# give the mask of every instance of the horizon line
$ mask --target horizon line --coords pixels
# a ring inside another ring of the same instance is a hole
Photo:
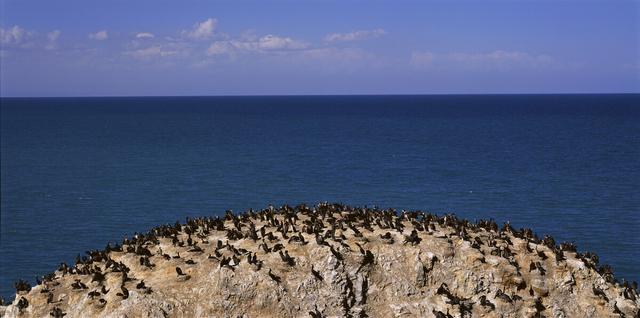
[[[552,93],[439,93],[413,94],[409,93],[405,94],[339,94],[233,94],[211,95],[87,95],[53,96],[0,96],[0,99],[34,99],[57,98],[164,98],[175,98],[179,97],[188,98],[225,97],[355,97],[378,96],[382,97],[387,96],[515,96],[534,95],[538,96],[561,95],[640,95],[640,92],[574,92]]]

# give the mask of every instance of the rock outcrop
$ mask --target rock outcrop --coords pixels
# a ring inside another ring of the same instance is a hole
[[[636,285],[616,281],[609,266],[599,266],[597,256],[589,253],[578,253],[572,244],[556,244],[550,236],[540,240],[528,229],[514,230],[507,224],[500,228],[492,221],[468,222],[450,215],[439,217],[424,213],[347,207],[339,204],[321,204],[315,207],[304,206],[273,208],[236,215],[227,212],[226,217],[188,219],[186,224],[164,225],[100,251],[90,251],[73,265],[62,265],[33,288],[24,282],[18,284],[15,300],[6,307],[0,307],[0,314],[9,317],[244,317],[619,317],[639,317],[640,300]]]

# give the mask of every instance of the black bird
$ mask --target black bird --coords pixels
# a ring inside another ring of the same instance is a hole
[[[221,268],[225,266],[232,269],[234,268],[229,265],[231,258],[227,257],[223,257],[219,264],[219,268]]]
[[[17,306],[19,310],[19,312],[21,312],[29,306],[29,303],[27,299],[23,297],[21,297],[17,304]]]
[[[329,246],[329,245],[324,239],[324,237],[317,234],[315,236],[316,243],[319,245]]]
[[[137,289],[145,289],[146,287],[144,281],[145,280],[141,280],[141,282],[139,282],[136,286]]]
[[[546,260],[548,258],[544,252],[542,251],[537,251],[537,255],[543,259],[541,260]]]
[[[235,254],[233,255],[232,256],[233,265],[235,266],[239,265],[240,261],[240,260]]]
[[[417,232],[414,228],[414,230],[412,230],[411,234],[407,236],[405,236],[404,244],[409,243],[412,245],[420,244],[421,238],[420,239]]]
[[[625,317],[624,313],[621,312],[617,305],[617,301],[615,304],[614,302],[614,309],[613,313],[619,314],[621,316],[619,317],[625,318]]]
[[[94,299],[95,297],[99,297],[101,295],[99,291],[95,290],[88,293],[89,298]]]
[[[454,318],[451,314],[450,316],[448,309],[446,314],[440,311],[436,311],[434,308],[432,311],[435,317],[438,318]]]
[[[452,294],[448,289],[448,287],[446,283],[442,283],[440,287],[437,289],[436,293],[447,297],[449,301],[445,302],[453,305],[460,305],[462,300],[463,301],[465,300]]]
[[[127,299],[129,296],[129,292],[127,288],[123,285],[122,284],[121,289],[122,293],[118,293],[115,295],[122,297],[123,299]]]
[[[312,274],[317,280],[322,281],[323,281],[323,278],[319,272],[314,269],[313,265],[312,264],[311,272]]]
[[[187,274],[184,274],[180,267],[176,267],[176,271],[178,276],[184,276]]]
[[[102,272],[96,271],[95,273],[94,271],[93,277],[91,281],[92,282],[98,282],[99,285],[101,285],[104,281],[106,278],[104,274]]]
[[[623,292],[623,296],[627,299],[631,300],[635,302],[637,299],[636,295],[635,290],[629,287],[625,287],[624,291]]]
[[[564,254],[562,250],[563,249],[555,249],[554,251],[556,259],[556,263],[559,264],[560,261],[566,260],[565,256],[564,258]]]
[[[29,292],[31,289],[31,285],[27,282],[21,279],[14,283],[14,287],[15,287],[17,293],[24,291]]]
[[[546,309],[546,308],[543,304],[542,300],[539,296],[535,301],[535,306],[534,304],[537,313],[540,313]]]
[[[271,269],[269,269],[268,276],[269,274],[270,278],[278,284],[280,284],[281,280],[282,279],[278,276],[272,273]]]
[[[442,283],[438,289],[437,289],[436,293],[442,295],[450,296],[451,294],[448,289],[448,287],[446,283]]]
[[[594,285],[592,289],[594,294],[594,295],[598,296],[602,298],[607,302],[609,302],[609,300],[604,291],[601,289],[595,286]]]
[[[285,250],[285,253],[282,253],[282,251],[279,251],[280,256],[283,261],[290,266],[294,266],[295,265],[295,261],[293,257],[292,257],[287,253],[289,252]]]
[[[461,316],[462,317],[470,317],[472,314],[472,308],[474,303],[468,302],[460,302],[459,305]]]
[[[332,247],[334,246],[329,245],[331,253],[340,261],[344,260],[343,259],[342,255],[337,251]]]
[[[324,317],[320,311],[318,310],[317,305],[314,305],[315,308],[314,311],[309,311],[309,315],[313,318],[324,318]]]
[[[66,314],[61,309],[56,306],[51,310],[50,315],[51,316],[55,318],[61,318],[65,316]]]
[[[495,297],[500,299],[506,302],[511,303],[514,301],[506,294],[502,291],[503,290],[498,289],[495,294]]]
[[[363,252],[364,256],[359,267],[356,272],[357,273],[364,267],[368,265],[373,264],[375,260],[375,258],[373,254],[370,250],[367,250]]]
[[[80,281],[80,279],[76,279],[74,283],[71,284],[72,288],[75,289],[88,289],[88,288],[85,284]]]
[[[533,251],[530,246],[529,244],[529,240],[527,238],[527,241],[525,245],[525,247],[526,251],[530,253],[533,252]]]
[[[480,298],[480,304],[485,307],[489,307],[491,310],[495,310],[495,305],[487,299],[485,295],[482,295]]]

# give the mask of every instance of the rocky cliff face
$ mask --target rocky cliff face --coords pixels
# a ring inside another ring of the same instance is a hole
[[[577,253],[571,244],[556,245],[551,238],[539,239],[528,230],[514,230],[507,225],[501,230],[492,222],[468,223],[452,216],[438,217],[422,213],[396,213],[390,210],[357,209],[339,205],[322,204],[315,207],[279,208],[217,218],[192,219],[185,224],[160,226],[150,232],[101,251],[93,251],[73,266],[63,266],[34,288],[22,285],[11,305],[0,309],[5,317],[91,317],[344,317],[543,317],[638,317],[640,305],[636,287],[629,284],[616,282],[607,267],[598,267],[596,255]]]

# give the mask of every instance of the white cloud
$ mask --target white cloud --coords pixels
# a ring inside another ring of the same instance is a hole
[[[136,33],[136,38],[154,38],[154,34],[147,32]]]
[[[309,46],[305,43],[294,40],[288,37],[280,37],[272,35],[267,35],[262,37],[258,41],[258,45],[259,49],[264,50],[292,50],[303,49]]]
[[[99,31],[94,33],[90,33],[89,36],[90,39],[96,40],[100,41],[108,39],[108,34],[107,30],[101,30]]]
[[[62,32],[58,30],[54,30],[54,31],[48,33],[47,36],[48,40],[52,42],[57,41],[57,40]]]
[[[56,48],[57,46],[57,41],[61,34],[61,31],[57,30],[56,30],[49,32],[47,35],[47,43],[45,47],[48,50],[52,50]]]
[[[498,50],[488,53],[452,53],[447,56],[454,61],[467,62],[502,62],[534,64],[543,63],[547,63],[551,61],[550,57],[546,55],[532,55],[527,53],[516,51],[509,51]]]
[[[0,44],[9,45],[13,45],[22,43],[29,34],[26,30],[16,25],[13,26],[13,27],[6,29],[0,27]]]
[[[378,68],[384,66],[384,62],[377,56],[365,50],[358,48],[345,48],[323,47],[321,48],[312,48],[304,50],[292,51],[287,54],[282,61],[289,64],[293,63],[301,65],[305,67],[312,68],[324,73],[349,73],[357,70]]]
[[[284,51],[303,50],[309,47],[307,43],[287,37],[283,37],[272,35],[266,35],[259,38],[253,37],[246,37],[242,40],[217,41],[212,43],[207,50],[207,54],[211,56],[216,55],[233,55],[244,52],[257,52],[262,53]]]
[[[206,39],[212,37],[218,22],[217,19],[210,18],[200,23],[196,23],[190,31],[182,31],[183,35],[193,39]]]
[[[216,41],[209,46],[207,50],[207,55],[211,56],[218,55],[232,54],[234,51],[235,47],[228,41]]]
[[[536,68],[554,66],[560,66],[552,57],[542,54],[537,55],[524,52],[516,51],[495,50],[491,52],[485,53],[454,52],[445,54],[437,54],[426,51],[422,52],[418,51],[414,51],[411,56],[410,64],[419,68],[452,68],[505,70],[516,68]]]
[[[177,50],[168,50],[163,48],[162,46],[157,45],[153,46],[147,48],[129,51],[125,52],[125,54],[139,59],[146,59],[154,57],[166,57],[175,56],[181,53]]]
[[[489,53],[463,53],[457,52],[448,54],[446,58],[455,63],[464,67],[476,69],[499,69],[503,70],[515,68],[536,68],[552,66],[557,64],[549,55],[537,55],[524,52],[497,50]]]
[[[411,64],[418,67],[427,67],[432,65],[436,56],[434,53],[430,52],[419,52],[415,51],[413,52],[412,53],[411,60]]]
[[[352,62],[361,61],[373,57],[368,53],[362,49],[354,48],[316,48],[303,51],[300,55],[301,56],[307,59],[316,60],[328,60],[346,62]]]
[[[387,32],[383,29],[379,28],[372,30],[360,30],[348,33],[335,33],[329,34],[324,37],[324,42],[339,42],[354,41],[366,39],[371,38],[375,38],[387,34]]]

